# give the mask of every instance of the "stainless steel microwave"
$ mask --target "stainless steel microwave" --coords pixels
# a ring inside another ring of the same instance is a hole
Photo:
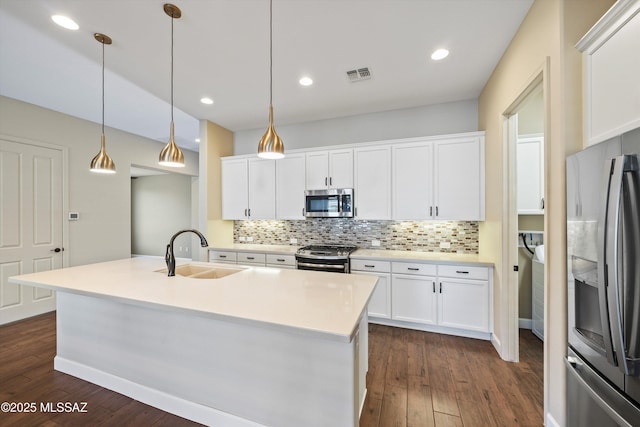
[[[333,218],[351,218],[354,216],[353,193],[353,189],[323,189],[321,190],[309,190],[305,191],[305,217],[310,218],[324,217]]]

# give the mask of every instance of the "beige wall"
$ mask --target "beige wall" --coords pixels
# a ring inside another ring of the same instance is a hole
[[[200,216],[201,220],[199,226],[202,230],[206,230],[206,236],[210,245],[233,243],[233,221],[222,221],[221,196],[222,183],[220,158],[233,155],[233,133],[225,128],[203,119],[200,123],[200,173],[199,182]]]
[[[495,291],[495,331],[499,340],[508,339],[507,306],[508,285],[505,271],[502,223],[508,219],[504,212],[503,159],[506,154],[503,149],[503,116],[534,78],[543,70],[548,59],[548,75],[545,71],[545,155],[546,245],[546,304],[547,308],[545,342],[545,420],[561,426],[565,424],[565,373],[563,359],[566,352],[566,287],[564,162],[567,155],[581,148],[581,115],[582,109],[581,56],[573,46],[579,39],[604,13],[613,2],[612,0],[536,0],[509,47],[479,97],[479,129],[486,131],[487,163],[487,203],[486,222],[481,226],[480,253],[492,258],[496,264]]]
[[[159,153],[165,143],[151,140],[111,128],[106,128],[107,151],[116,164],[117,173],[113,175],[94,174],[89,171],[89,162],[98,152],[100,145],[100,124],[76,118],[9,98],[0,96],[0,135],[25,141],[44,143],[68,148],[67,171],[68,191],[64,215],[67,219],[68,210],[81,213],[78,221],[64,221],[63,226],[68,239],[65,243],[65,266],[71,266],[130,257],[131,250],[131,195],[130,168],[132,164],[149,168],[163,169],[194,176],[198,175],[198,153],[184,150],[186,167],[179,170],[164,168],[157,164]]]

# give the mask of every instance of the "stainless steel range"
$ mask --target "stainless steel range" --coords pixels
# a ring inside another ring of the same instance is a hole
[[[295,255],[297,269],[346,273],[350,273],[350,264],[349,255],[358,248],[354,246],[328,245],[311,245],[300,248]]]

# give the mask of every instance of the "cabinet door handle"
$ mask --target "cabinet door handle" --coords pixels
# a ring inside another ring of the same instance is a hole
[[[419,271],[419,268],[415,268],[409,267],[407,269],[410,271]]]
[[[250,218],[251,213],[250,212],[250,207],[248,210],[248,215]]]
[[[224,255],[218,255],[219,258],[225,258],[228,256]]]
[[[431,205],[429,208],[429,216],[433,216],[433,208]]]
[[[244,215],[246,218],[247,214],[247,210],[245,207],[244,211]]]
[[[276,261],[281,262],[285,262],[285,259],[276,259]]]
[[[440,282],[439,285],[439,292],[441,295],[442,291],[442,282]]]
[[[247,257],[248,260],[253,260],[256,258],[254,257]]]
[[[436,292],[435,287],[435,282],[432,282],[433,292],[434,294]]]
[[[325,178],[325,185],[326,187],[328,183],[328,179],[326,176]]]
[[[302,208],[302,215],[304,218],[305,214],[305,208]]]
[[[457,270],[456,269],[456,273],[461,274],[469,274],[469,271]]]
[[[329,177],[329,185],[332,186],[332,177]]]
[[[437,205],[436,208],[436,218],[439,214],[439,210]]]
[[[375,268],[375,265],[373,265],[365,264],[364,267],[369,268]]]

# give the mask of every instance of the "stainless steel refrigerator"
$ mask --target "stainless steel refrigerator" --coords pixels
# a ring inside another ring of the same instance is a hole
[[[567,245],[568,279],[568,349],[566,361],[567,373],[567,427],[640,426],[640,143],[640,127],[584,150],[567,158]]]

